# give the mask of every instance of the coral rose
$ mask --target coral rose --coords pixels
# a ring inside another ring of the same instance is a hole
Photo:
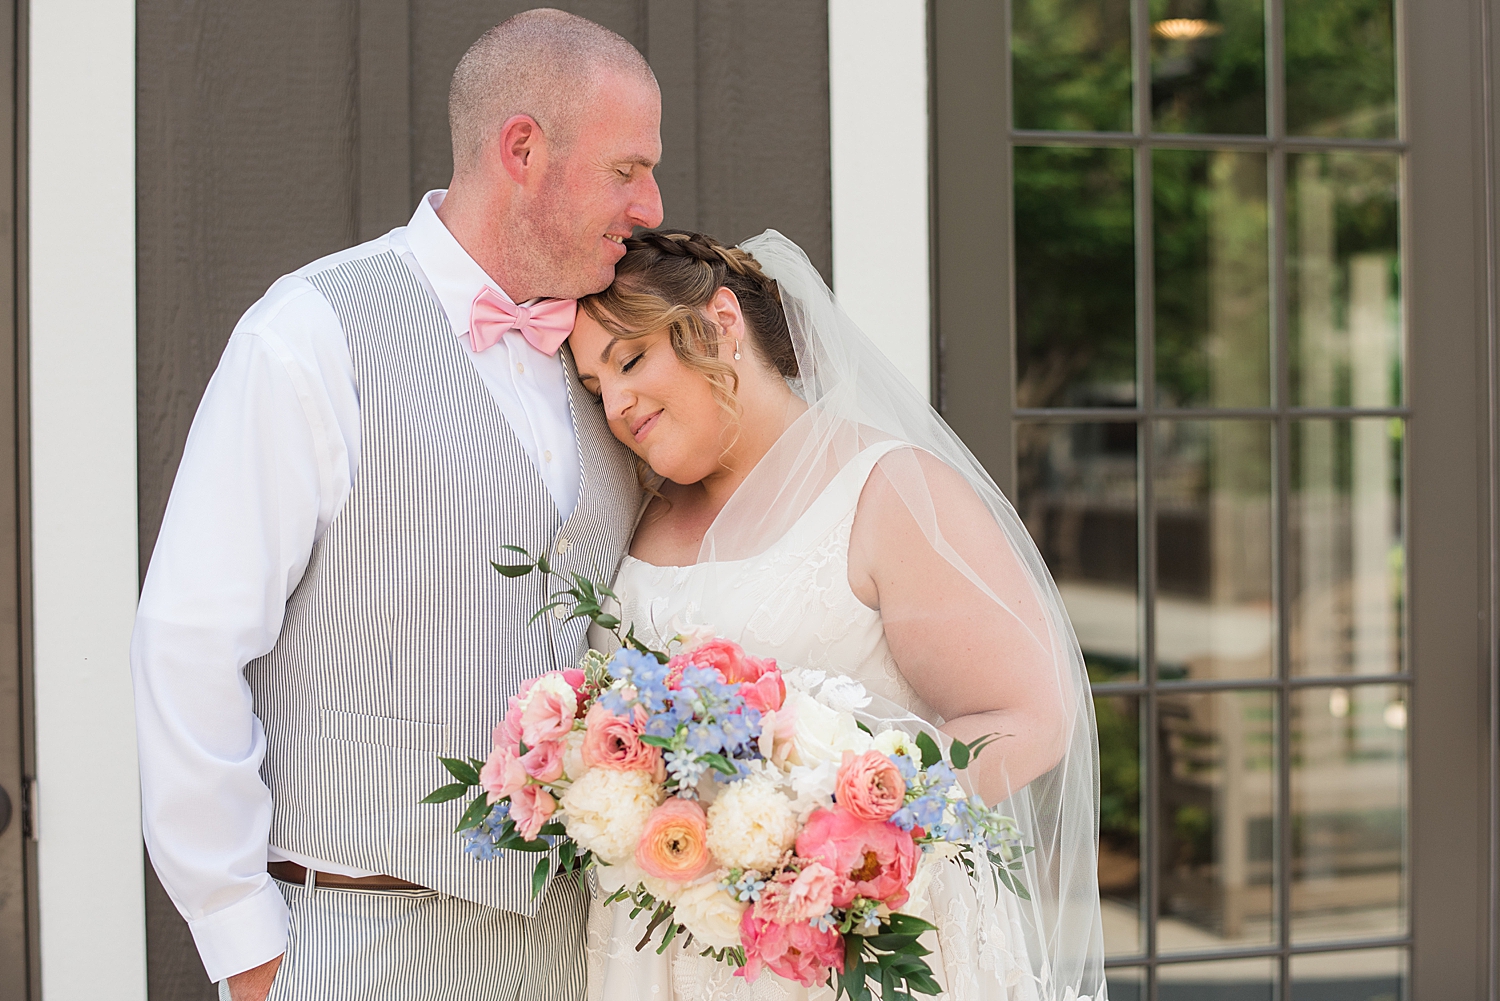
[[[838,804],[860,819],[872,821],[885,821],[903,805],[906,789],[905,782],[896,766],[886,754],[873,749],[857,755],[849,751],[844,752],[842,765],[838,774],[835,794]]]
[[[489,802],[493,803],[499,799],[510,796],[526,784],[528,775],[513,747],[495,746],[480,773],[480,785],[488,794]]]
[[[786,698],[786,686],[781,674],[771,660],[771,668],[752,680],[748,680],[742,683],[739,692],[748,707],[758,710],[763,713],[771,712],[781,708]]]
[[[722,638],[710,638],[673,658],[668,662],[669,674],[669,687],[675,688],[685,668],[692,666],[715,670],[725,683],[754,682],[768,672],[777,671],[775,660],[749,657],[738,643]]]
[[[880,901],[892,908],[899,908],[909,898],[908,887],[915,874],[921,853],[910,834],[890,823],[864,820],[839,807],[814,811],[796,842],[796,854],[801,858],[818,861],[831,869],[838,878],[833,894],[833,903],[840,907],[847,907],[856,896]]]
[[[636,864],[650,876],[676,882],[688,882],[702,874],[712,863],[706,840],[707,828],[706,813],[697,802],[674,796],[656,808],[647,821],[635,853]]]
[[[563,759],[566,745],[561,741],[547,741],[531,747],[526,754],[520,757],[519,761],[528,776],[542,783],[556,782],[563,774]]]
[[[636,706],[633,719],[614,715],[596,703],[585,716],[585,735],[582,750],[583,762],[588,767],[601,767],[619,771],[643,771],[655,774],[663,768],[660,749],[639,741],[640,733],[647,714],[643,708]]]
[[[510,816],[515,821],[517,831],[528,840],[535,839],[541,828],[556,811],[557,803],[547,790],[539,786],[529,785],[523,787],[512,794]]]
[[[754,983],[764,968],[806,987],[814,987],[827,981],[829,968],[843,972],[845,955],[843,940],[834,928],[820,929],[806,922],[785,924],[757,917],[758,906],[745,910],[740,926],[740,938],[745,950],[746,964],[734,974]]]

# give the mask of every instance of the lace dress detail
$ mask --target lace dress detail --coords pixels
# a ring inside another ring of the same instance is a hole
[[[663,568],[626,556],[614,584],[622,621],[635,624],[639,636],[655,644],[689,626],[710,626],[757,656],[774,657],[784,669],[803,668],[844,675],[937,725],[943,720],[919,698],[899,670],[887,644],[879,612],[861,603],[848,584],[849,541],[860,493],[877,460],[901,443],[885,442],[867,449],[844,467],[784,538],[764,554],[739,562]],[[938,865],[929,885],[904,908],[939,925],[923,942],[934,952],[927,959],[944,988],[947,1001],[1034,1001],[1036,994],[1027,963],[1015,957],[1024,941],[1015,904],[979,888],[956,863]],[[672,945],[660,956],[653,946],[635,950],[646,929],[645,916],[631,921],[628,906],[600,907],[591,908],[588,943],[590,1001],[833,1001],[835,992],[825,987],[804,988],[766,971],[752,984],[733,976],[733,968]],[[613,637],[596,630],[590,637],[597,648],[613,649]]]

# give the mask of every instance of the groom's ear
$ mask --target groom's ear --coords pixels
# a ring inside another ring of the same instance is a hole
[[[511,117],[503,124],[498,137],[498,151],[505,171],[517,185],[524,187],[535,181],[544,165],[546,140],[538,123],[529,115],[519,114]]]

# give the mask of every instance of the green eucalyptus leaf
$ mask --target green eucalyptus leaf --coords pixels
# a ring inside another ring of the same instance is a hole
[[[471,787],[466,783],[452,783],[441,787],[419,801],[422,804],[435,804],[447,802],[459,798]]]
[[[532,895],[533,899],[539,896],[546,884],[550,869],[550,859],[544,858],[539,860],[533,872],[532,881]]]
[[[504,565],[491,561],[492,567],[498,572],[508,578],[517,578],[525,576],[531,573],[535,568],[533,564],[513,565]]]
[[[511,544],[504,544],[499,548],[526,556],[530,559],[530,554],[528,550],[522,547]]]
[[[950,758],[954,768],[960,770],[966,769],[970,762],[970,747],[962,741],[955,741],[950,748]]]
[[[468,806],[455,829],[458,833],[471,828],[477,827],[489,812],[489,806],[487,793],[481,792]]]
[[[641,743],[660,748],[670,748],[672,745],[672,739],[649,735],[642,735],[638,738]]]
[[[924,768],[929,768],[938,763],[942,760],[942,752],[935,740],[924,730],[917,734],[915,741],[922,754],[922,764]]]
[[[453,777],[469,786],[479,784],[479,775],[477,770],[467,762],[460,759],[440,757],[440,761]]]
[[[536,567],[545,574],[552,574],[552,568],[545,554],[539,554],[536,558]]]
[[[702,760],[706,761],[716,770],[723,774],[730,776],[735,776],[739,774],[738,769],[729,759],[720,754],[710,753],[701,756]]]

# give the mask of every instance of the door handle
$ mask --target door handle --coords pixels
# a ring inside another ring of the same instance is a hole
[[[4,788],[0,786],[0,834],[3,834],[8,828],[13,813],[11,800],[8,794]]]

